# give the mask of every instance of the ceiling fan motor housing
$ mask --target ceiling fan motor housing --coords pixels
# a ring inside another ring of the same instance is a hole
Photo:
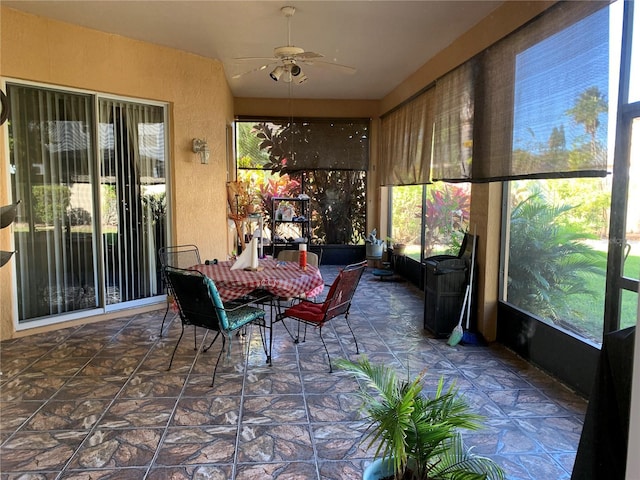
[[[279,58],[291,58],[301,54],[305,53],[304,49],[294,46],[282,46],[274,48],[274,57]]]
[[[281,11],[287,19],[287,24],[288,40],[287,45],[273,48],[273,58],[253,57],[246,57],[241,60],[248,60],[263,59],[271,62],[258,67],[241,74],[234,75],[234,79],[242,76],[247,73],[264,70],[275,64],[277,65],[269,74],[270,78],[277,82],[281,80],[286,83],[295,82],[293,83],[300,84],[308,80],[298,63],[307,65],[330,66],[341,69],[347,73],[355,73],[355,68],[327,62],[317,61],[320,58],[324,58],[322,54],[304,50],[303,48],[292,45],[290,36],[290,20],[296,11],[295,7],[289,6],[281,7]]]

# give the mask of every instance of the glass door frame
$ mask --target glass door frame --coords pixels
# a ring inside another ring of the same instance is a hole
[[[147,298],[107,305],[106,300],[106,284],[104,276],[103,252],[104,246],[102,231],[99,219],[102,213],[99,188],[95,188],[92,194],[95,215],[92,222],[92,227],[94,231],[94,261],[96,265],[94,275],[97,279],[98,306],[94,308],[68,312],[54,315],[19,321],[18,314],[18,296],[17,283],[12,285],[13,319],[14,328],[16,332],[76,320],[93,317],[121,310],[161,303],[165,301],[165,295],[161,293]],[[171,157],[170,103],[117,95],[111,95],[89,90],[61,86],[53,84],[23,80],[11,77],[0,77],[0,85],[4,91],[8,83],[79,94],[92,95],[95,115],[93,129],[96,153],[90,167],[94,173],[100,171],[99,158],[97,151],[99,144],[98,136],[99,124],[97,115],[99,100],[106,98],[157,106],[163,108],[164,135],[165,175],[167,211],[166,216],[166,243],[171,244],[173,229],[172,212],[173,201]],[[5,187],[10,194],[10,200],[14,202],[11,184],[11,176],[9,173]],[[9,144],[7,136],[5,155],[7,168],[9,168]],[[17,279],[17,268],[15,262],[11,262],[12,266],[12,278]],[[15,249],[15,239],[13,233],[10,237],[11,249]],[[8,134],[6,127],[3,131]]]
[[[634,14],[634,2],[624,2],[624,17],[622,37],[622,48],[620,74],[620,85],[618,105],[618,111],[612,185],[611,210],[607,264],[604,321],[604,333],[614,331],[620,328],[620,319],[622,295],[623,289],[637,294],[639,287],[639,280],[624,276],[624,256],[625,244],[629,186],[630,182],[629,171],[631,160],[631,139],[634,119],[640,118],[640,102],[628,103],[630,87],[632,48],[631,33],[628,29],[633,28]],[[636,30],[640,34],[640,25],[635,25]]]
[[[167,210],[166,219],[166,244],[170,246],[172,238],[172,209],[173,201],[171,185],[172,181],[170,157],[170,142],[171,136],[169,120],[169,103],[124,96],[96,93],[95,98],[96,120],[99,116],[99,100],[104,99],[135,103],[159,107],[163,108],[164,133],[165,177]],[[98,258],[98,270],[100,277],[100,308],[104,314],[132,308],[156,304],[164,301],[165,297],[163,293],[149,297],[130,301],[108,304],[106,298],[107,293],[106,287],[104,257],[105,241],[101,225],[97,225],[99,232],[98,247],[96,251]],[[99,218],[103,215],[99,189],[95,192]],[[96,154],[96,172],[100,172],[100,156]],[[99,143],[99,121],[95,120],[96,137]]]
[[[604,333],[620,329],[621,298],[623,290],[629,291],[637,294],[640,282],[636,279],[624,275],[624,253],[626,242],[625,238],[628,203],[629,174],[631,147],[631,133],[634,119],[640,118],[640,102],[628,107],[619,117],[618,134],[616,145],[612,190],[610,232],[609,250],[607,262],[607,283],[605,297]]]

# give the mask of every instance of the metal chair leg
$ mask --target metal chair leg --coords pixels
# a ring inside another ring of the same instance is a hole
[[[329,352],[323,337],[322,334],[322,326],[320,326],[319,329],[319,334],[327,355],[330,369],[328,373],[332,373],[332,365]]]
[[[194,326],[193,330],[194,334],[194,351],[197,351],[197,331],[196,333],[197,328]]]
[[[167,301],[167,306],[165,312],[161,326],[160,335],[161,339],[163,335],[164,326],[170,307],[169,301],[168,303]]]
[[[348,311],[345,315],[345,317],[346,323],[352,335],[356,348],[356,353],[359,354],[359,349],[357,341],[351,326],[349,321],[348,319],[349,313]]]
[[[180,336],[174,348],[171,358],[169,366],[167,370],[170,370],[176,352],[179,344],[184,334],[184,326],[182,323],[182,328]]]
[[[271,367],[271,362],[273,334],[273,329],[272,325],[267,327],[267,322],[265,317],[260,324],[258,324],[259,331],[260,333],[261,341],[266,358],[266,363]],[[269,339],[267,342],[267,329],[269,330]]]
[[[209,346],[203,349],[203,352],[207,352],[213,345],[220,334],[220,332],[218,331]]]
[[[215,378],[219,362],[223,352],[225,349],[226,342],[226,338],[223,334],[223,344],[217,359],[214,369],[211,386],[212,387],[214,386]]]

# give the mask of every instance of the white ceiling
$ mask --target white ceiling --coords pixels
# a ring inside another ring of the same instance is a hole
[[[155,1],[80,0],[60,1],[2,0],[2,4],[9,7],[106,32],[113,33],[221,60],[233,95],[237,97],[282,98],[289,96],[289,84],[270,80],[268,69],[244,75],[238,79],[232,79],[233,75],[259,67],[265,61],[236,61],[237,57],[272,57],[274,47],[287,45],[287,20],[279,10],[289,4],[297,9],[291,20],[291,44],[324,55],[322,60],[351,66],[357,69],[356,74],[348,75],[330,68],[306,65],[302,68],[310,80],[300,85],[293,85],[291,95],[300,98],[345,99],[381,99],[431,58],[500,5],[502,1],[423,0],[403,1],[368,0],[364,1],[265,0],[261,1]]]

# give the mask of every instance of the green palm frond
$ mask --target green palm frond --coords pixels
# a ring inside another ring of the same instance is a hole
[[[422,396],[422,382],[427,370],[422,372],[412,381],[400,380],[393,368],[383,365],[371,365],[367,358],[362,358],[356,363],[341,359],[336,362],[339,368],[353,374],[361,384],[360,395],[363,401],[362,408],[369,421],[365,440],[369,448],[376,446],[375,456],[393,461],[396,478],[401,478],[409,462],[419,480],[456,478],[473,480],[486,478],[501,479],[495,472],[501,473],[500,468],[489,460],[470,455],[464,448],[459,437],[458,429],[477,430],[480,426],[482,416],[472,413],[468,404],[455,386],[444,389],[444,378],[440,379],[434,397]],[[481,469],[485,465],[492,476],[485,477]]]
[[[513,207],[511,217],[510,254],[508,286],[508,301],[524,310],[532,312],[540,317],[555,321],[576,315],[570,303],[570,297],[577,294],[596,295],[584,280],[584,275],[591,275],[601,273],[597,253],[583,241],[591,237],[583,231],[567,224],[564,220],[565,215],[575,207],[567,204],[553,205],[546,200],[542,191],[535,191]]]
[[[436,480],[504,480],[505,476],[503,470],[492,460],[483,456],[477,455],[464,445],[461,435],[458,433],[445,441],[446,448],[441,452],[436,461],[432,462],[433,466],[429,472],[429,477],[423,477]]]

